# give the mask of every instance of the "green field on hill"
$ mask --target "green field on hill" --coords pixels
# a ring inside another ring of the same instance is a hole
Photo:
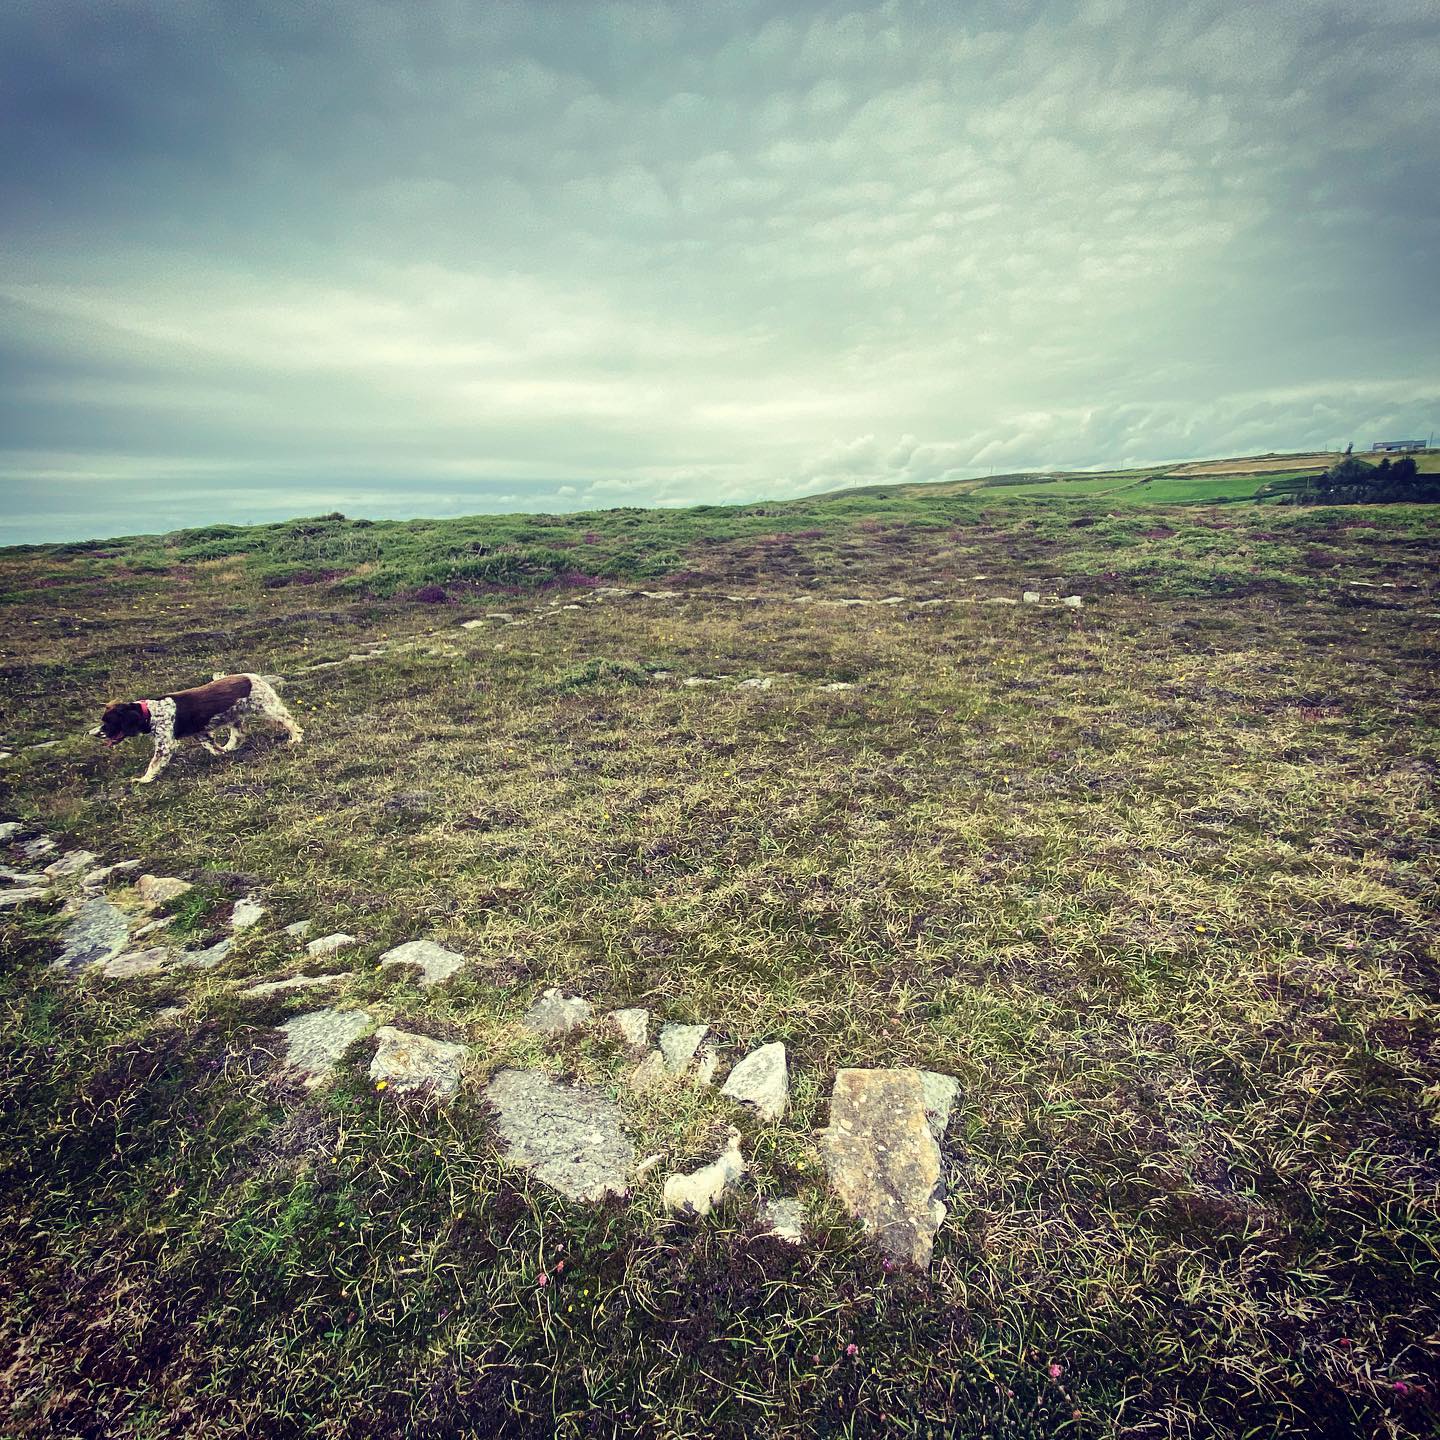
[[[892,487],[766,505],[373,523],[334,517],[0,552],[0,816],[57,841],[50,856],[0,855],[18,873],[78,848],[192,885],[137,947],[234,945],[209,969],[166,958],[131,976],[53,970],[79,876],[46,879],[43,899],[0,910],[0,1429],[17,1437],[1057,1437],[1432,1435],[1440,1415],[1438,1133],[1440,508],[1253,505],[1243,497],[1276,477],[1173,478],[1142,471],[1012,485]],[[926,1272],[888,1264],[833,1192],[820,1142],[838,1068],[914,1066],[956,1077],[960,1092],[940,1142],[947,1213]],[[639,1156],[661,1157],[622,1200],[568,1202],[506,1153],[485,1089],[505,1069],[535,1070],[614,1104]],[[161,695],[229,670],[276,674],[307,739],[297,749],[262,731],[230,757],[187,747],[154,786],[131,786],[148,757],[135,741],[108,751],[86,733],[106,699]],[[635,1089],[636,1055],[598,1023],[546,1040],[520,1019],[548,986],[664,1023],[706,1023],[721,1070],[764,1043],[785,1043],[793,1090],[780,1119],[760,1119],[684,1071]],[[387,1025],[467,1048],[460,1088],[448,1103],[376,1087],[372,1028]],[[284,1070],[278,1025],[323,1006],[365,1014],[364,1032],[312,1089]],[[713,1161],[735,1125],[747,1173],[706,1219],[666,1214],[664,1178]],[[409,939],[432,939],[466,959],[442,985],[375,962]],[[803,1204],[802,1244],[766,1235],[760,1205],[781,1196]],[[283,927],[302,919],[355,944],[317,957]],[[151,913],[123,874],[106,893],[137,924]],[[232,932],[238,898],[255,897],[267,914]],[[312,988],[241,993],[298,976]]]

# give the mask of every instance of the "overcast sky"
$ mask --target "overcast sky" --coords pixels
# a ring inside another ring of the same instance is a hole
[[[962,4],[610,4],[399,0],[5,0],[0,33],[0,544],[340,510],[380,516],[745,500],[874,482],[1298,448],[1440,430],[1440,10],[1432,0],[1007,0]]]

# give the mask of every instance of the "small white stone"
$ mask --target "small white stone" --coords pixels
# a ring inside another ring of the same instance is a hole
[[[193,888],[190,883],[173,877],[162,877],[149,874],[140,877],[137,883],[137,891],[142,904],[148,909],[154,909],[173,902],[187,893]]]
[[[821,685],[819,688],[824,691],[831,692],[837,692],[848,691],[856,688],[854,684],[849,682],[831,682]]]
[[[1022,602],[1026,604],[1036,604],[1040,603],[1041,597],[1039,592],[1027,591],[1022,592]]]
[[[523,1018],[523,1023],[531,1030],[547,1036],[559,1036],[567,1034],[585,1025],[592,1017],[592,1007],[581,997],[566,997],[560,989],[551,986],[543,992]]]
[[[307,953],[312,956],[323,956],[335,953],[358,943],[356,937],[343,933],[336,933],[309,942],[306,947]]]
[[[785,1045],[778,1041],[757,1048],[736,1065],[721,1090],[721,1094],[739,1103],[750,1105],[765,1119],[774,1120],[783,1115],[787,1107],[790,1093]]]
[[[58,860],[51,863],[45,867],[44,873],[53,878],[62,878],[70,876],[90,866],[98,858],[95,854],[86,850],[75,850],[66,853]]]
[[[350,976],[342,975],[308,976],[295,976],[285,980],[259,983],[241,990],[240,994],[248,998],[263,998],[274,994],[339,983]]]
[[[309,919],[303,919],[284,926],[284,933],[294,938],[300,938],[307,934],[313,926],[313,921]]]
[[[769,1198],[762,1202],[760,1213],[761,1222],[766,1226],[765,1234],[794,1245],[800,1245],[803,1239],[804,1207],[800,1198]]]
[[[485,627],[488,627],[489,621],[485,619],[473,619],[462,622],[460,628],[468,630]]]
[[[121,954],[103,964],[102,973],[109,978],[129,978],[156,973],[166,968],[173,961],[175,953],[170,947],[155,947],[149,949]]]
[[[631,1047],[644,1048],[648,1043],[648,1035],[650,1012],[646,1009],[637,1007],[624,1009],[611,1012],[605,1017],[607,1021]]]
[[[457,972],[467,962],[464,957],[429,940],[417,940],[403,943],[380,956],[379,966],[414,965],[421,970],[421,985],[426,988],[442,982]]]
[[[250,928],[268,914],[267,908],[251,897],[244,897],[237,901],[233,908],[230,920],[231,929],[238,931]]]
[[[0,909],[13,909],[45,899],[49,892],[39,887],[20,887],[0,892]]]
[[[659,1047],[667,1069],[674,1073],[684,1070],[694,1058],[709,1029],[707,1024],[672,1024],[662,1027],[659,1038]]]
[[[740,1151],[740,1133],[731,1127],[726,1148],[716,1160],[694,1172],[673,1174],[667,1178],[663,1192],[663,1205],[670,1213],[700,1217],[708,1215],[714,1206],[724,1198],[730,1187],[744,1175],[746,1166]]]
[[[1070,595],[1062,598],[1061,603],[1064,606],[1075,609],[1082,608],[1084,602],[1082,597],[1078,595]]]

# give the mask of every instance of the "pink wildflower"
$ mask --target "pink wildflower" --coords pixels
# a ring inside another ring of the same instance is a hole
[[[845,1353],[848,1357],[852,1357],[858,1354],[859,1347],[853,1343],[849,1343],[845,1349]]]
[[[1063,1368],[1060,1364],[1052,1362],[1048,1367],[1048,1373],[1051,1379],[1058,1380],[1063,1373]]]
[[[538,1287],[545,1287],[549,1282],[549,1276],[542,1270],[539,1274],[536,1282]]]

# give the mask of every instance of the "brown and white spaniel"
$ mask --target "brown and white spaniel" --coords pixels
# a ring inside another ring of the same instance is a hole
[[[135,783],[152,783],[173,757],[178,741],[192,735],[214,756],[237,749],[243,739],[242,721],[253,716],[274,720],[286,729],[290,743],[300,744],[304,733],[270,684],[260,675],[247,673],[218,676],[212,682],[155,699],[112,703],[105,708],[97,732],[111,747],[132,736],[147,734],[153,738],[154,752],[148,769]],[[216,729],[227,726],[231,732],[223,746],[217,742]]]

